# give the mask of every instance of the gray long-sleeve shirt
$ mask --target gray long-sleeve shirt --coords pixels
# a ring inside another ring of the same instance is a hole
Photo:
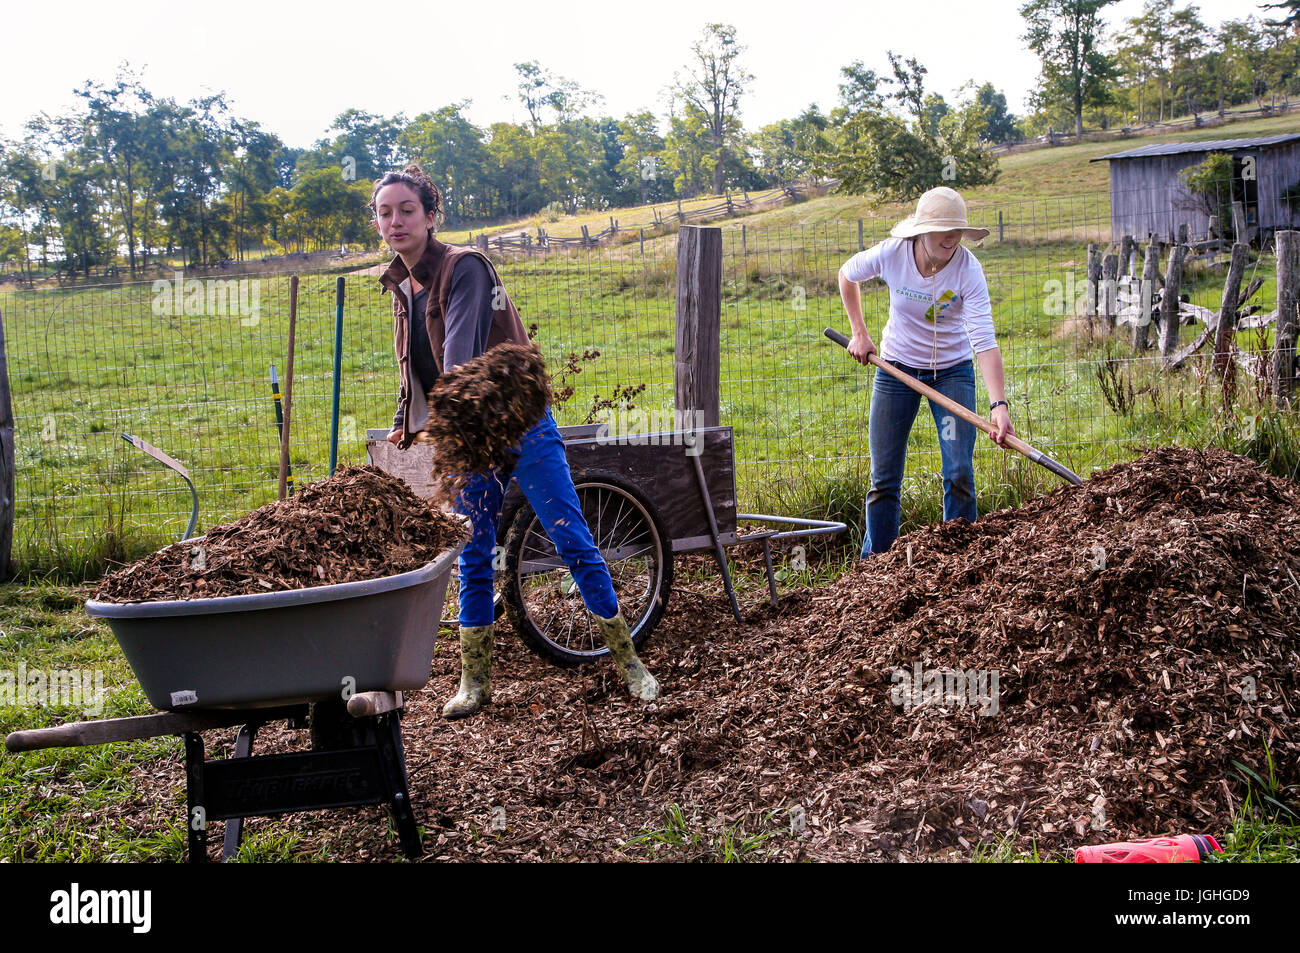
[[[492,302],[494,285],[488,267],[477,255],[466,255],[455,263],[444,317],[445,335],[443,366],[449,370],[485,353],[493,318]],[[432,387],[438,376],[438,367],[433,355],[425,319],[429,290],[427,286],[417,292],[408,310],[411,371],[425,391]],[[394,428],[402,426],[400,408],[394,419]]]

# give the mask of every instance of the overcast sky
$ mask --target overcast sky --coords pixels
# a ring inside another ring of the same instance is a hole
[[[951,99],[965,80],[991,81],[1019,114],[1035,81],[1038,63],[1019,38],[1024,29],[1016,0],[924,0],[892,2],[633,0],[438,3],[434,0],[357,3],[229,0],[213,5],[154,0],[42,3],[35,0],[5,5],[6,48],[0,60],[0,136],[20,138],[24,122],[38,112],[65,113],[77,102],[71,91],[89,79],[109,83],[123,60],[140,70],[150,92],[182,101],[222,89],[236,115],[255,120],[292,146],[307,146],[323,136],[335,116],[350,107],[389,116],[402,111],[409,117],[459,100],[473,100],[467,116],[477,124],[527,119],[515,96],[515,62],[532,60],[605,96],[600,112],[618,116],[644,109],[665,113],[662,91],[689,60],[689,47],[709,21],[731,23],[746,50],[742,61],[755,78],[742,103],[742,119],[749,129],[797,114],[812,102],[828,111],[836,102],[840,68],[858,58],[879,72],[888,72],[886,49],[917,58],[928,69],[927,88]],[[1201,17],[1210,25],[1259,11],[1249,0],[1201,0]],[[1140,12],[1142,0],[1122,0],[1106,10],[1109,24]]]

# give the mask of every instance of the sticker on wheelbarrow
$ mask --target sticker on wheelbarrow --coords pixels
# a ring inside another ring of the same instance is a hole
[[[173,706],[179,706],[193,704],[197,703],[197,693],[192,690],[185,690],[171,693],[171,701]]]

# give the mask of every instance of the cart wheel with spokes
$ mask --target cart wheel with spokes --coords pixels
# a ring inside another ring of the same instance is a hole
[[[672,544],[653,503],[630,481],[605,471],[581,471],[574,474],[574,482],[583,515],[608,566],[621,610],[627,620],[634,645],[640,648],[665,611],[672,584]],[[602,638],[577,589],[576,583],[530,505],[522,505],[507,534],[503,590],[506,607],[514,626],[529,647],[543,657],[561,666],[575,666],[609,654]]]

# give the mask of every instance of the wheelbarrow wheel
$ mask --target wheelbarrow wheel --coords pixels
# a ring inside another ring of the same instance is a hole
[[[641,647],[665,611],[672,586],[672,555],[670,539],[654,505],[635,485],[620,476],[602,471],[578,471],[573,478],[582,511],[598,548],[604,557],[635,646]],[[575,581],[530,505],[524,504],[517,513],[507,536],[503,593],[511,623],[527,645],[540,656],[567,668],[607,656],[609,652],[577,589]]]

